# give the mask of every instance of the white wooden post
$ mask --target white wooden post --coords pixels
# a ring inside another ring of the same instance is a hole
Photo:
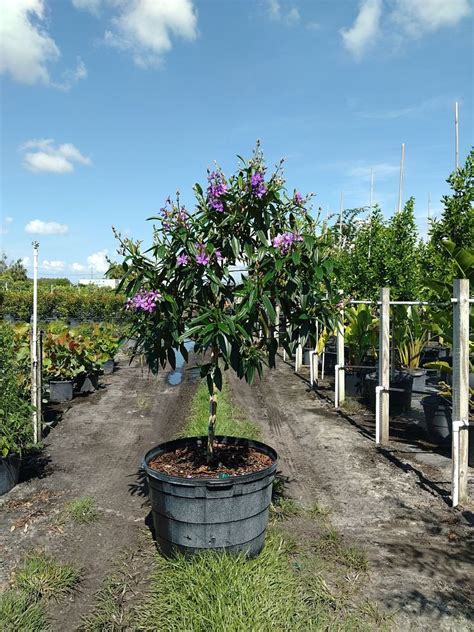
[[[32,329],[31,352],[31,361],[32,367],[31,374],[32,378],[31,393],[31,403],[34,408],[32,417],[33,425],[33,441],[36,445],[40,439],[39,418],[37,405],[38,401],[38,351],[37,328],[37,296],[38,274],[38,254],[39,242],[32,242],[33,250],[33,314]]]
[[[344,367],[345,363],[344,352],[344,311],[341,309],[340,316],[340,320],[338,324],[336,343],[337,359],[336,361],[337,365],[335,370],[338,373],[336,382],[338,389],[337,400],[340,406],[345,400],[345,371]]]
[[[469,293],[469,279],[454,279],[453,292],[455,301],[453,307],[453,381],[452,385],[453,401],[453,445],[452,462],[453,468],[452,491],[452,502],[453,506],[466,503],[468,496],[467,488],[469,425]]]
[[[382,288],[380,295],[380,312],[379,335],[379,384],[383,389],[380,394],[380,443],[386,443],[389,439],[389,394],[388,390],[390,385],[390,292],[389,288]]]

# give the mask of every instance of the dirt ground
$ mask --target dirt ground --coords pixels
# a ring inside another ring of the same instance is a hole
[[[62,419],[46,438],[43,459],[32,468],[30,480],[26,480],[0,499],[0,590],[5,588],[11,571],[19,559],[30,549],[44,550],[60,561],[71,562],[81,569],[81,583],[71,596],[49,609],[55,630],[76,630],[80,623],[80,617],[92,608],[96,591],[127,548],[136,546],[143,532],[145,520],[149,512],[138,471],[143,454],[153,446],[174,436],[183,422],[195,387],[192,372],[186,371],[180,384],[172,387],[165,372],[154,378],[137,365],[130,366],[124,356],[115,374],[102,379],[106,387],[84,398],[76,398],[64,413]],[[57,517],[66,502],[85,496],[93,496],[102,517],[98,521],[85,526],[68,523],[58,526]]]
[[[382,607],[395,614],[395,630],[454,631],[474,630],[474,521],[473,506],[453,510],[446,503],[446,471],[426,464],[413,466],[415,451],[398,442],[390,443],[384,450],[376,449],[372,433],[360,416],[337,413],[328,402],[311,391],[307,380],[294,374],[292,367],[280,360],[276,370],[266,373],[262,381],[251,388],[236,378],[231,378],[232,394],[248,417],[257,421],[263,430],[265,440],[279,452],[281,472],[290,479],[288,487],[291,496],[308,506],[317,503],[331,509],[331,522],[342,534],[366,550],[371,566],[367,597],[378,601]]]

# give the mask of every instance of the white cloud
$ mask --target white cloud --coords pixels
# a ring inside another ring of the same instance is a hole
[[[382,0],[362,0],[358,14],[352,27],[348,29],[342,29],[340,32],[343,40],[343,44],[356,60],[360,60],[368,50],[375,42],[379,33],[382,10]]]
[[[392,19],[409,35],[413,37],[421,37],[424,33],[434,31],[442,27],[454,26],[464,18],[470,15],[471,11],[469,0],[396,0],[394,8],[391,15]]]
[[[90,158],[83,156],[79,150],[73,145],[69,143],[54,146],[54,139],[40,139],[28,141],[19,149],[25,152],[23,165],[32,171],[37,172],[69,173],[74,171],[74,163],[77,163],[88,166],[92,164]],[[33,149],[36,151],[25,151],[29,149]]]
[[[399,166],[397,165],[386,163],[378,163],[371,165],[359,163],[349,168],[348,175],[354,178],[358,178],[366,180],[370,180],[372,170],[375,179],[380,180],[391,176],[399,172]]]
[[[125,1],[121,0],[113,0],[111,5],[120,7],[120,13],[112,19],[112,27],[104,33],[106,43],[122,50],[130,52],[136,64],[142,67],[155,66],[160,64],[164,53],[168,52],[172,47],[172,36],[179,37],[191,41],[195,40],[198,34],[197,25],[197,15],[192,0],[144,0]]]
[[[81,10],[85,10],[91,13],[96,16],[99,15],[100,11],[102,7],[102,0],[71,0],[74,7]]]
[[[30,257],[28,256],[26,256],[22,258],[21,261],[24,267],[29,267],[30,263]]]
[[[88,268],[92,268],[96,272],[100,273],[104,273],[109,269],[109,264],[106,257],[108,253],[108,249],[104,249],[93,254],[87,257]]]
[[[86,270],[86,267],[79,263],[76,262],[72,263],[70,267],[73,272],[82,272]]]
[[[76,67],[74,70],[68,70],[63,73],[62,81],[56,82],[51,82],[51,85],[59,90],[67,92],[79,81],[87,78],[88,74],[87,68],[81,58],[77,56]]]
[[[52,221],[46,222],[38,219],[30,221],[26,224],[25,229],[26,232],[31,234],[48,235],[65,235],[68,231],[68,227],[67,225]]]
[[[40,266],[44,271],[49,272],[60,272],[64,270],[65,266],[65,262],[61,260],[53,260],[49,261],[47,260],[43,260]]]
[[[6,222],[4,223],[12,223],[13,221],[13,217],[9,216],[6,216],[4,221]]]
[[[47,65],[60,57],[60,52],[56,44],[44,28],[45,16],[44,0],[2,0],[1,5],[0,36],[0,73],[8,73],[17,81],[28,84],[34,84],[40,82],[48,84],[50,80]]]
[[[9,216],[6,216],[0,223],[0,235],[3,235],[8,233],[8,225],[13,222],[13,218]]]
[[[267,0],[267,12],[271,19],[283,22],[289,25],[293,25],[299,22],[301,17],[299,11],[296,7],[292,7],[287,10],[282,7],[282,3],[278,0]]]

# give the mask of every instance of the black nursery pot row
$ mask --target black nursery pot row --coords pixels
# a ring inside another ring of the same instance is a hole
[[[73,400],[74,395],[92,393],[98,388],[99,375],[96,373],[78,376],[75,380],[51,380],[49,383],[49,401],[53,403],[60,403]],[[108,375],[112,374],[115,369],[115,361],[112,359],[103,364],[101,373]]]

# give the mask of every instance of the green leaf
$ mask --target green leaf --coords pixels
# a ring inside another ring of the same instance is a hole
[[[265,234],[262,230],[258,230],[257,233],[258,236],[263,245],[267,247],[269,246],[269,242],[266,235]]]
[[[276,322],[276,313],[271,301],[269,297],[265,295],[263,295],[262,300],[265,307],[267,313],[271,322],[274,323]]]

